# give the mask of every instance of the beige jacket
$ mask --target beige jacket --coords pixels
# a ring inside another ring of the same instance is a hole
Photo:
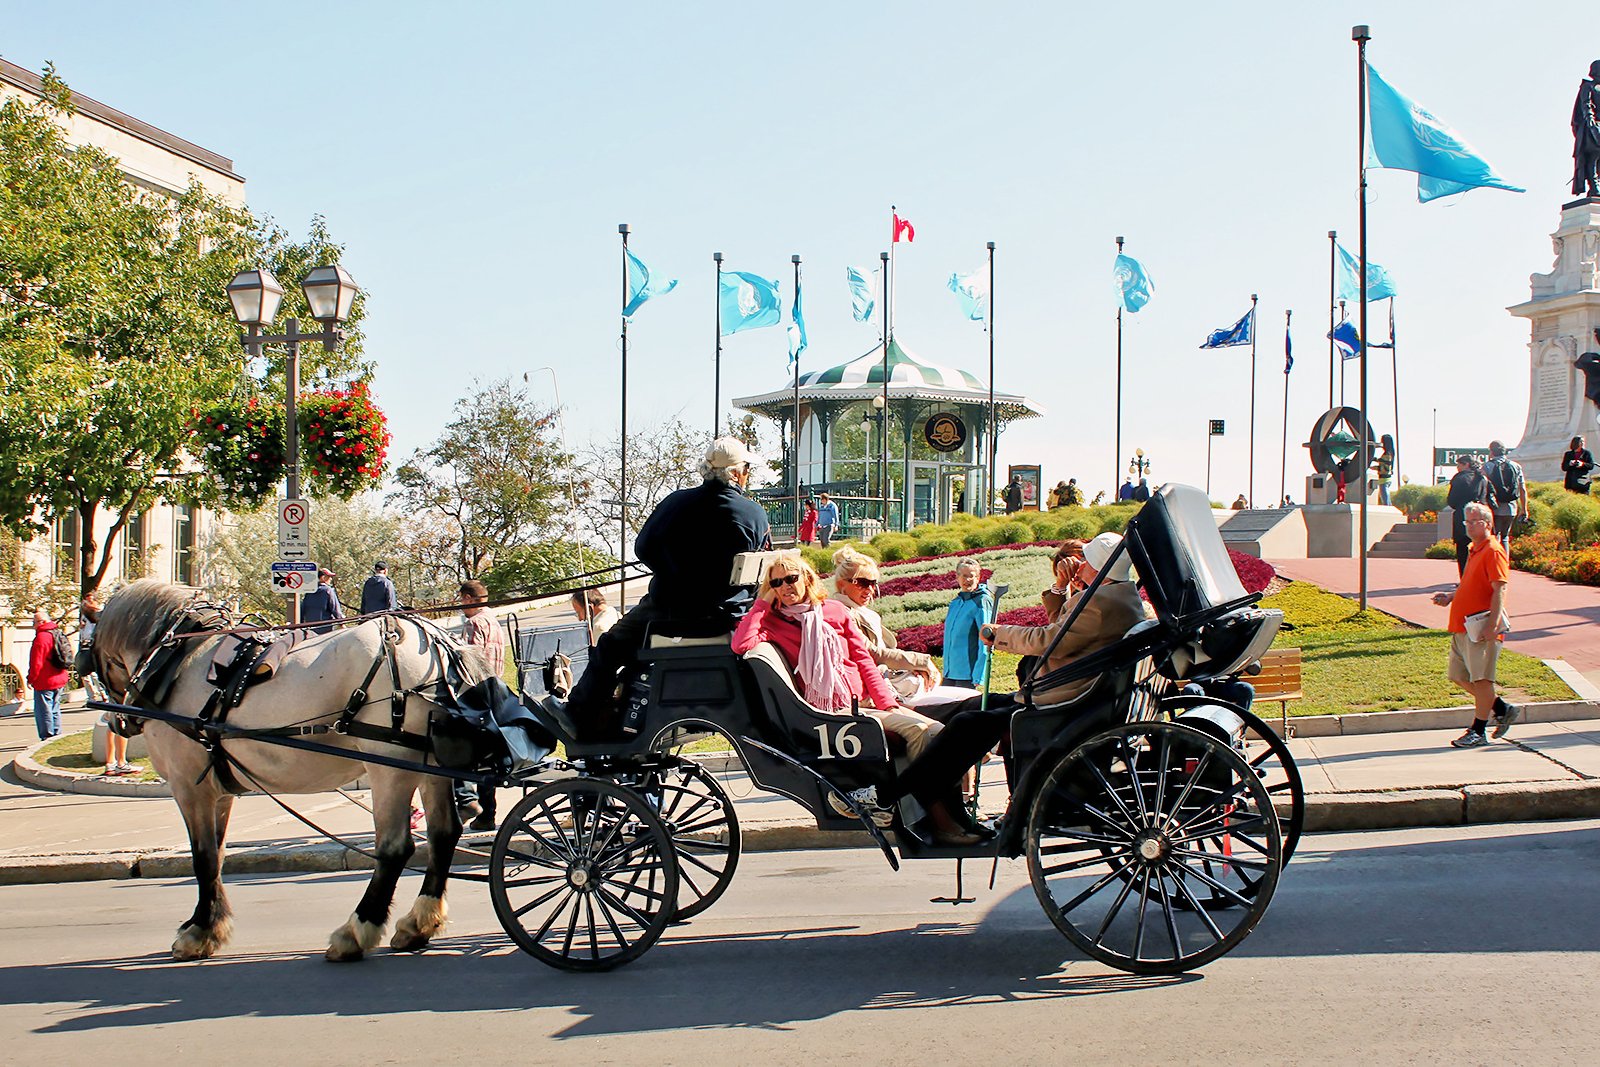
[[[869,655],[877,665],[898,671],[926,672],[932,665],[932,658],[926,654],[902,650],[897,647],[895,635],[884,628],[880,614],[874,609],[858,605],[842,594],[834,593],[831,598],[844,604],[864,636]]]
[[[1106,582],[1098,589],[1040,670],[1041,674],[1063,667],[1072,661],[1113,644],[1147,617],[1144,605],[1133,582]],[[1023,655],[1042,656],[1085,594],[1079,592],[1063,604],[1057,621],[1047,626],[1033,627],[999,625],[995,627],[994,649]],[[1034,704],[1050,704],[1068,701],[1082,694],[1093,684],[1095,677],[1089,677],[1033,694]]]

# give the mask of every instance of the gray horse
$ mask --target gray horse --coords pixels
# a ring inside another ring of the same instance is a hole
[[[349,759],[243,739],[228,739],[223,746],[241,785],[282,795],[328,791],[354,780],[364,770],[370,783],[378,864],[352,916],[332,933],[325,958],[336,961],[358,960],[382,939],[400,874],[415,849],[409,827],[410,799],[420,787],[426,812],[429,860],[418,899],[396,926],[391,948],[403,951],[422,950],[446,923],[445,889],[453,854],[462,832],[449,779],[360,761],[368,753],[413,760],[420,757],[414,750],[331,732],[316,734],[314,740],[350,751]],[[416,619],[388,616],[296,644],[268,680],[252,686],[226,720],[230,726],[256,730],[333,723],[389,644],[405,698],[404,731],[425,735],[435,703],[429,699],[446,666],[448,636]],[[234,797],[211,768],[210,751],[178,727],[150,720],[144,730],[154,767],[169,782],[187,828],[198,889],[196,910],[180,927],[171,951],[177,960],[211,957],[231,936],[231,912],[221,879],[225,838]],[[186,589],[143,579],[118,592],[104,608],[91,650],[99,676],[113,694],[125,694],[140,664],[167,636],[191,599]],[[205,678],[220,637],[206,636],[185,641],[178,658],[176,680],[161,710],[191,716],[200,712],[213,690]],[[394,682],[387,664],[373,676],[358,721],[388,726]],[[452,650],[468,685],[489,676],[481,656],[458,645]]]

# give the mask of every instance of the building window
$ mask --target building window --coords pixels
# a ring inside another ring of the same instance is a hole
[[[144,523],[144,513],[135,511],[128,519],[122,530],[122,547],[120,561],[120,572],[123,580],[134,580],[143,576],[146,549]]]
[[[75,511],[63,515],[56,519],[52,531],[52,574],[55,579],[72,580],[77,576],[79,563],[80,527],[80,516]]]
[[[173,511],[173,581],[181,585],[194,585],[194,564],[196,541],[196,509],[190,505],[175,505]]]

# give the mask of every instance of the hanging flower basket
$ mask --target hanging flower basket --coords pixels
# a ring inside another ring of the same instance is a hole
[[[228,399],[196,413],[193,425],[195,439],[191,450],[205,471],[201,496],[241,510],[253,510],[274,497],[286,463],[285,413],[283,407],[256,397]]]
[[[364,383],[356,383],[348,389],[306,394],[298,402],[302,473],[315,492],[335,495],[347,499],[362,491],[381,485],[391,438],[383,412],[374,402]]]

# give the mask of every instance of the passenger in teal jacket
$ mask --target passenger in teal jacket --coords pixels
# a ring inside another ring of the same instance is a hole
[[[981,688],[987,676],[991,651],[978,638],[978,628],[993,619],[994,598],[986,585],[981,582],[980,568],[975,560],[968,558],[957,565],[957,575],[960,591],[950,604],[945,622],[943,671],[945,686]]]

